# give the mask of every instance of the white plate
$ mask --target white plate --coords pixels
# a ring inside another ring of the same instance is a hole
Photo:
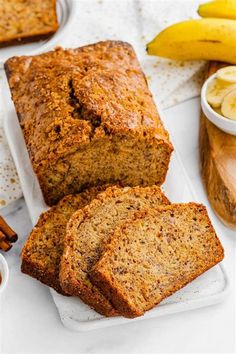
[[[0,48],[0,68],[2,68],[5,61],[9,58],[13,56],[28,55],[35,55],[51,49],[51,48],[60,44],[59,42],[62,36],[65,36],[69,29],[73,21],[76,11],[76,7],[77,1],[75,0],[57,0],[57,13],[59,24],[59,28],[55,34],[49,38],[45,40],[34,42],[27,44],[18,45],[6,47],[4,48]]]
[[[226,275],[221,265],[217,265],[196,279],[191,283],[162,302],[155,308],[147,312],[144,316],[131,320],[120,317],[112,318],[106,318],[96,313],[76,297],[65,297],[56,293],[52,288],[51,293],[60,315],[62,321],[65,326],[76,331],[85,331],[105,327],[127,323],[165,315],[197,308],[214,304],[223,300],[228,291],[229,283]],[[24,141],[23,137],[13,105],[10,99],[9,89],[5,85],[3,98],[7,105],[4,116],[4,128],[11,152],[16,165],[25,199],[30,215],[33,224],[35,224],[41,212],[47,209],[47,207],[43,200],[42,194],[37,180],[32,169]],[[175,151],[172,156],[170,165],[166,181],[163,187],[164,191],[172,202],[179,202],[198,201],[192,190],[191,184],[186,174],[176,151]],[[174,119],[172,124],[179,124]],[[161,118],[165,121],[164,113]]]

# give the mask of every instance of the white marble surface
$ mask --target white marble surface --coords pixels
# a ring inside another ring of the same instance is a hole
[[[20,273],[20,260],[19,255],[23,244],[31,228],[29,217],[24,201],[21,199],[7,211],[7,220],[17,231],[19,235],[19,241],[6,256],[10,269],[10,280],[0,314],[1,352],[6,353],[132,353],[229,353],[235,352],[235,343],[234,339],[235,331],[235,255],[236,238],[235,232],[228,230],[214,218],[214,223],[225,249],[225,256],[224,265],[231,280],[231,290],[229,295],[223,303],[209,307],[141,322],[83,333],[70,332],[62,326],[57,312],[47,287]],[[195,99],[165,111],[169,125],[172,119],[178,119],[183,138],[177,145],[185,167],[191,179],[200,201],[207,202],[202,186],[199,174],[197,140],[199,105],[199,100]],[[186,125],[181,124],[181,121],[185,116],[190,117]]]

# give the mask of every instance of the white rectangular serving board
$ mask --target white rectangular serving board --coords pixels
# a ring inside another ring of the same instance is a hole
[[[63,324],[68,328],[77,331],[85,331],[105,327],[133,322],[189,310],[215,304],[222,301],[225,297],[229,288],[229,282],[222,265],[217,265],[196,279],[191,283],[165,300],[141,317],[133,319],[126,319],[122,317],[106,318],[98,314],[82,302],[79,298],[73,297],[65,297],[50,289],[52,296],[57,307]],[[19,176],[23,192],[25,199],[33,225],[37,222],[39,215],[48,208],[45,203],[37,180],[32,169],[17,116],[10,98],[10,91],[5,83],[2,103],[5,107],[3,121],[4,119],[4,129]],[[186,173],[176,150],[172,155],[170,166],[166,180],[163,186],[163,189],[169,199],[173,202],[182,202],[197,201]],[[165,123],[165,114],[161,113],[162,119]],[[179,123],[173,119],[173,125]],[[174,133],[174,128],[170,130]],[[174,141],[174,135],[171,140]]]

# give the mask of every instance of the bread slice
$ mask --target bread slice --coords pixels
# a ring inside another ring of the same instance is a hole
[[[25,0],[0,0],[0,47],[5,47],[7,46],[36,41],[47,38],[57,31],[58,25],[56,9],[56,0],[45,0],[41,1]]]
[[[132,220],[126,221],[116,229],[103,255],[92,269],[90,275],[92,280],[123,316],[130,318],[140,316],[164,299],[190,282],[198,276],[222,260],[224,255],[224,251],[207,214],[206,208],[200,204],[191,203],[187,204],[174,204],[170,206],[160,207],[155,210],[150,208],[135,214]]]
[[[32,231],[22,251],[22,264],[21,268],[22,272],[27,274],[37,279],[43,283],[53,288],[58,292],[64,294],[60,286],[59,279],[59,266],[61,257],[63,250],[63,242],[66,229],[66,225],[72,214],[78,209],[85,206],[87,204],[100,192],[104,190],[106,186],[102,187],[92,188],[80,194],[66,196],[56,205],[41,215],[36,225]]]
[[[108,316],[114,315],[110,312],[111,304],[90,281],[88,274],[92,267],[98,260],[102,254],[104,245],[110,236],[111,231],[121,222],[125,220],[129,217],[136,211],[145,207],[156,207],[161,204],[169,204],[168,200],[164,195],[159,187],[154,186],[150,187],[120,188],[114,187],[108,188],[105,192],[101,193],[91,204],[75,213],[70,220],[67,229],[64,252],[62,257],[60,273],[60,280],[62,289],[68,294],[78,296],[87,304],[101,314]]]

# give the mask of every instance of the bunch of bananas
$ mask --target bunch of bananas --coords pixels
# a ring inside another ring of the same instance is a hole
[[[174,59],[188,60],[195,59],[216,60],[236,64],[236,0],[215,0],[199,6],[198,12],[202,19],[190,20],[175,24],[167,28],[158,34],[147,46],[147,50],[148,54]]]

